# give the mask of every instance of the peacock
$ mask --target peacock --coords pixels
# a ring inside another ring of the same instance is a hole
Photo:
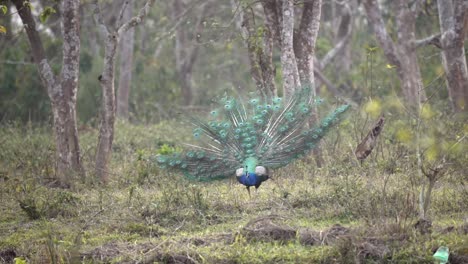
[[[321,104],[323,100],[312,96],[312,89],[305,87],[296,91],[289,99],[263,94],[252,94],[247,98],[238,98],[231,96],[225,96],[216,101],[217,107],[210,112],[208,120],[189,115],[188,119],[193,127],[193,137],[198,140],[198,144],[185,144],[189,147],[182,151],[166,155],[157,155],[156,160],[160,167],[182,172],[188,178],[203,181],[208,181],[236,176],[238,182],[246,187],[250,196],[250,187],[259,188],[262,183],[270,178],[272,169],[280,168],[309,153],[334,125],[338,123],[349,106],[345,104],[338,107],[327,116],[313,126],[309,125],[313,108]]]

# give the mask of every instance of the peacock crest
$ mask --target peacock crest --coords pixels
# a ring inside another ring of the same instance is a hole
[[[280,168],[309,153],[316,145],[339,120],[349,106],[345,105],[340,106],[312,127],[308,125],[313,107],[322,103],[321,99],[311,97],[311,88],[302,88],[287,100],[279,97],[254,95],[244,99],[226,96],[217,101],[218,107],[211,111],[207,120],[192,116],[188,117],[193,126],[193,136],[200,143],[196,145],[189,144],[187,149],[179,153],[157,156],[157,161],[162,168],[173,169],[183,172],[187,177],[203,181],[230,177],[236,175],[240,183],[248,187],[253,186],[259,187],[260,183],[268,178],[267,170]]]

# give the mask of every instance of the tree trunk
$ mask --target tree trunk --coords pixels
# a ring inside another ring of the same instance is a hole
[[[349,5],[345,3],[340,8],[340,19],[336,36],[334,41],[336,46],[341,45],[341,42],[343,42],[343,47],[340,53],[339,62],[335,63],[334,68],[335,66],[337,76],[348,75],[351,70],[352,59],[351,58],[351,45],[349,45],[351,38],[351,33],[353,26],[353,18],[351,14],[351,9],[350,5],[352,5],[352,8],[356,8],[353,0]]]
[[[299,43],[296,46],[296,57],[301,85],[310,87],[312,90],[312,96],[317,96],[314,78],[314,69],[315,45],[319,29],[320,23],[322,0],[315,0],[313,1],[304,3],[302,16],[296,41]],[[321,150],[318,145],[313,151],[313,152],[316,163],[318,167],[322,167],[323,161]],[[315,106],[312,110],[312,116],[310,122],[310,126],[314,126],[318,119],[319,120],[317,108]]]
[[[295,50],[299,76],[302,85],[309,86],[313,91],[313,95],[316,96],[314,81],[314,68],[315,46],[320,24],[321,10],[322,0],[315,0],[304,3],[303,12],[299,29],[296,41],[298,42]]]
[[[76,114],[76,103],[78,86],[79,66],[80,41],[79,18],[79,1],[75,0],[62,0],[62,24],[63,50],[62,67],[60,76],[55,76],[46,57],[42,42],[36,28],[36,24],[29,8],[24,7],[22,0],[12,0],[17,9],[23,24],[27,25],[26,30],[31,47],[34,60],[37,65],[42,82],[46,86],[51,103],[54,123],[54,132],[56,147],[57,174],[60,185],[65,187],[70,185],[73,173],[77,173],[85,177],[84,170],[81,161],[80,150],[78,138]]]
[[[250,65],[250,72],[258,90],[263,94],[268,95],[277,96],[277,91],[275,81],[276,70],[273,61],[274,37],[273,33],[274,29],[270,27],[265,28],[263,37],[263,41],[259,41],[256,27],[254,23],[254,13],[252,8],[248,8],[239,12],[240,19],[238,21],[237,26],[240,30],[245,43],[246,43]]]
[[[118,41],[118,37],[117,33],[109,33],[107,37],[105,46],[104,67],[102,75],[98,76],[102,91],[102,103],[100,127],[96,157],[96,175],[100,178],[103,183],[108,183],[109,179],[109,173],[108,166],[111,154],[111,150],[113,141],[115,117],[115,100],[114,75],[116,56]]]
[[[468,19],[468,8],[466,2],[464,4],[462,0],[438,0],[438,4],[442,50],[442,61],[446,75],[450,100],[452,104],[452,107],[455,112],[468,111],[468,73],[465,53],[464,48],[464,25]]]
[[[395,12],[397,13],[396,17],[397,35],[398,43],[397,50],[399,59],[401,63],[401,69],[397,72],[399,72],[403,93],[406,99],[412,106],[416,106],[427,99],[425,90],[423,84],[422,78],[418,61],[416,50],[414,43],[416,43],[415,32],[417,13],[416,11],[409,8],[406,0],[398,0],[395,4],[396,9]]]
[[[98,77],[102,90],[102,103],[100,127],[96,157],[96,161],[95,170],[96,174],[105,185],[109,182],[109,162],[111,158],[116,110],[114,79],[117,48],[119,43],[119,38],[125,34],[129,29],[139,24],[148,13],[155,0],[147,0],[143,8],[139,11],[138,15],[123,23],[119,17],[116,22],[115,30],[104,24],[101,14],[100,7],[96,0],[92,3],[96,6],[94,11],[98,23],[105,33],[106,41],[105,45],[104,66],[102,74]],[[128,2],[124,2],[121,12],[126,10]]]
[[[190,105],[193,100],[192,73],[194,64],[198,55],[198,51],[199,45],[196,43],[202,29],[202,19],[205,13],[206,3],[202,5],[202,11],[198,15],[196,24],[196,28],[194,32],[188,32],[182,29],[176,30],[175,35],[175,48],[176,68],[180,81],[184,105]],[[182,0],[174,0],[172,6],[172,12],[171,12],[174,22],[184,11],[184,4]]]
[[[394,43],[390,36],[388,35],[377,0],[365,0],[364,5],[367,15],[369,23],[372,27],[380,46],[383,50],[386,57],[390,64],[393,64],[396,68],[402,90],[406,100],[412,107],[416,107],[421,102],[426,100],[426,94],[422,83],[422,79],[418,62],[415,45],[416,41],[415,36],[415,21],[417,14],[417,3],[414,4],[413,9],[410,8],[405,0],[401,0],[395,1],[396,13],[397,35],[398,43]]]
[[[281,36],[281,60],[283,80],[283,90],[285,98],[289,98],[294,92],[296,88],[300,86],[300,82],[299,75],[298,66],[294,52],[294,47],[293,43],[294,35],[294,18],[295,18],[293,0],[283,0],[281,7],[282,13]]]
[[[120,63],[119,67],[120,69],[119,82],[119,86],[117,92],[117,117],[124,119],[129,119],[129,97],[131,85],[132,77],[133,62],[134,44],[134,28],[132,27],[123,35],[119,46],[120,58]],[[129,0],[129,4],[124,12],[123,18],[125,21],[130,20],[133,14],[133,10],[134,2]]]

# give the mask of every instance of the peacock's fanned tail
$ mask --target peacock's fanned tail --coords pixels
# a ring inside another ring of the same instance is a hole
[[[200,144],[194,145],[187,144],[190,148],[182,152],[169,155],[159,155],[156,160],[162,168],[169,168],[181,171],[189,178],[201,180],[210,180],[224,178],[234,175],[235,170],[242,167],[247,158],[254,157],[260,165],[271,168],[279,168],[310,152],[316,145],[339,120],[342,115],[350,106],[342,105],[312,127],[308,124],[311,116],[312,108],[321,103],[322,99],[313,99],[309,88],[304,88],[296,92],[288,101],[278,97],[264,96],[252,96],[247,99],[237,99],[233,97],[225,97],[218,101],[219,107],[210,113],[211,118],[207,121],[193,116],[189,117],[190,122],[194,125],[193,136],[198,139]]]

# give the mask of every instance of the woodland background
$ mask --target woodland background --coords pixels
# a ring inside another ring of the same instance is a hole
[[[262,0],[84,1],[69,0],[47,1],[0,0],[0,261],[22,263],[108,263],[179,263],[432,263],[432,253],[441,245],[451,249],[451,263],[467,263],[468,206],[467,135],[468,76],[466,58],[468,27],[468,2],[461,0],[379,1],[375,0],[323,1]],[[252,201],[242,187],[233,181],[198,183],[158,169],[152,161],[151,156],[177,151],[179,143],[191,141],[191,130],[181,123],[181,112],[204,113],[210,110],[213,100],[225,94],[244,95],[256,91],[268,91],[287,97],[302,85],[313,85],[316,94],[327,101],[315,116],[321,116],[338,103],[348,102],[352,108],[345,121],[325,139],[313,155],[276,172],[273,180],[265,183]],[[370,156],[359,161],[353,152],[381,115],[385,117],[385,125]]]

